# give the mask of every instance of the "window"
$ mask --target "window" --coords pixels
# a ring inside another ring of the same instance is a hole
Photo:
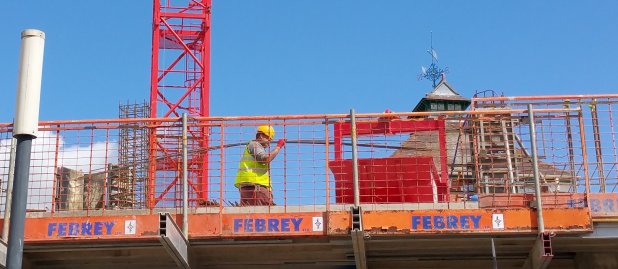
[[[431,110],[433,111],[437,110],[437,104],[435,103],[431,103]]]
[[[453,111],[454,109],[454,104],[449,103],[448,105],[447,103],[447,107],[449,111]]]
[[[444,103],[438,103],[438,110],[440,111],[444,111],[445,109]]]

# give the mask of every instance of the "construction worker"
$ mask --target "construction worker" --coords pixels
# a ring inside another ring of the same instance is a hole
[[[284,138],[279,140],[275,149],[268,153],[264,148],[269,147],[270,143],[274,138],[275,132],[273,126],[263,125],[257,128],[255,140],[250,141],[246,146],[240,162],[236,178],[235,185],[239,190],[240,193],[241,205],[273,205],[272,188],[269,173],[269,164],[276,156],[285,144]]]

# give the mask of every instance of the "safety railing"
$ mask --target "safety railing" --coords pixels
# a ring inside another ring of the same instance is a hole
[[[597,97],[596,121],[585,106],[542,106],[535,104],[535,129],[538,152],[531,152],[529,112],[521,106],[481,107],[482,100],[475,99],[475,109],[471,111],[360,114],[356,115],[358,161],[359,199],[364,208],[377,210],[500,207],[528,207],[534,198],[533,153],[539,157],[539,172],[544,204],[556,207],[573,207],[583,193],[616,192],[616,154],[614,98],[602,104]],[[351,125],[349,114],[311,115],[189,118],[186,130],[205,130],[208,135],[208,144],[187,142],[187,173],[189,192],[189,206],[208,212],[231,212],[253,208],[262,212],[282,212],[348,210],[354,199]],[[28,201],[28,211],[53,213],[66,211],[91,212],[132,209],[162,210],[182,208],[183,160],[182,121],[173,119],[131,119],[42,122],[33,146]],[[278,139],[286,139],[286,144],[270,164],[269,173],[274,205],[254,207],[241,205],[239,191],[235,185],[239,164],[249,141],[255,139],[257,126],[273,125],[276,135],[267,151],[274,148]],[[0,171],[3,211],[10,168],[11,124],[1,124],[0,129]],[[154,154],[149,145],[154,134],[168,151]],[[594,157],[600,147],[601,158]],[[196,175],[207,175],[204,181]]]
[[[616,110],[618,102],[618,94],[598,95],[527,96],[511,97],[485,97],[472,99],[472,109],[479,111],[488,111],[498,109],[523,109],[530,103],[535,110],[544,109],[575,109],[579,111],[561,114],[557,113],[537,113],[539,118],[536,123],[537,141],[539,145],[540,173],[544,191],[564,197],[553,199],[558,205],[570,207],[582,207],[586,205],[588,199],[581,196],[569,197],[565,198],[564,192],[573,193],[610,194],[618,192],[618,173],[616,172],[618,161],[617,141],[618,131]],[[520,127],[514,139],[520,138],[523,144],[529,144],[529,130]],[[613,211],[614,205],[613,201],[606,206]],[[604,203],[593,199],[590,203]],[[602,199],[606,204],[608,199]]]

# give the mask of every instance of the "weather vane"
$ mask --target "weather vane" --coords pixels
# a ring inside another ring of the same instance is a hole
[[[425,66],[421,66],[421,72],[418,76],[418,80],[426,79],[431,80],[434,88],[437,86],[436,82],[440,80],[443,74],[448,73],[448,67],[443,68],[445,69],[440,68],[437,64],[438,60],[438,56],[437,53],[433,47],[433,35],[431,31],[431,41],[430,50],[427,50],[431,57],[432,61],[431,65],[427,69]]]

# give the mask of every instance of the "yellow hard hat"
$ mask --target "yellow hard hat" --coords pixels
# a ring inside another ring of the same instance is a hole
[[[257,128],[257,132],[259,133],[260,132],[266,135],[270,140],[274,139],[275,133],[275,131],[273,127],[268,125],[262,125]]]

